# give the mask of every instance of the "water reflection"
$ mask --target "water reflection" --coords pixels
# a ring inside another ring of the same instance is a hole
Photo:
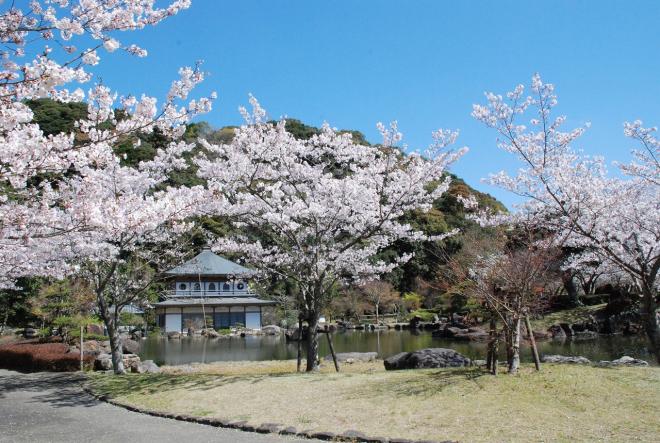
[[[176,365],[197,362],[231,361],[250,360],[251,361],[296,359],[297,347],[296,343],[286,343],[284,337],[268,336],[250,337],[242,338],[207,339],[198,337],[173,340],[157,337],[149,338],[141,342],[140,356],[144,359],[151,359],[160,364]],[[473,359],[484,359],[486,352],[486,344],[477,342],[458,342],[446,339],[433,338],[430,332],[389,331],[370,331],[338,332],[332,336],[336,352],[377,352],[382,359],[400,352],[409,351],[432,347],[442,347],[451,348]],[[604,336],[593,340],[545,341],[539,343],[539,349],[542,354],[582,355],[594,361],[615,359],[625,355],[652,361],[646,348],[644,337]],[[329,348],[325,337],[320,335],[320,356],[329,355]],[[527,346],[523,344],[522,357],[524,361],[531,361],[531,354]]]

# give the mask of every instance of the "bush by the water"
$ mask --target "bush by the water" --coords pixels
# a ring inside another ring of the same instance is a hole
[[[63,343],[45,343],[23,342],[0,346],[0,368],[24,371],[77,371],[80,367],[80,352],[68,352],[68,346]],[[91,367],[95,358],[91,355],[85,355],[83,359],[85,367]]]

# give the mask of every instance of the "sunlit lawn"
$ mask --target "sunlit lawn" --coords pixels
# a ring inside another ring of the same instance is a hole
[[[476,368],[384,372],[380,362],[355,366],[346,365],[343,373],[294,374],[295,361],[245,364],[205,365],[212,374],[173,374],[112,376],[103,374],[91,374],[90,384],[97,392],[109,394],[118,401],[162,411],[246,421],[255,425],[272,422],[305,430],[309,429],[339,433],[352,428],[368,435],[422,439],[473,441],[573,441],[596,440],[619,441],[658,441],[660,434],[660,367],[611,369],[577,366],[545,365],[539,374],[526,365],[519,376],[491,376]]]

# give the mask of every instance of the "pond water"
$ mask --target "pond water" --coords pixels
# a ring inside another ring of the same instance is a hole
[[[163,337],[151,337],[141,341],[140,357],[144,360],[150,359],[159,364],[177,365],[198,362],[232,361],[249,360],[255,361],[296,359],[297,343],[286,343],[284,336],[249,336],[244,338],[209,339],[198,337],[169,340]],[[377,352],[380,358],[386,358],[400,352],[433,347],[451,348],[473,359],[484,359],[486,354],[486,344],[481,342],[460,342],[432,337],[430,332],[417,332],[388,330],[370,332],[362,331],[338,332],[332,335],[333,344],[336,352]],[[651,361],[644,337],[613,335],[588,340],[544,341],[538,343],[540,354],[581,355],[594,361],[615,359],[625,355]],[[329,354],[327,339],[322,334],[319,338],[320,344],[320,356],[324,357]],[[531,361],[531,352],[524,343],[521,355],[523,361]]]

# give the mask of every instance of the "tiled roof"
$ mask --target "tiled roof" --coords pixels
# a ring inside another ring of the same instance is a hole
[[[165,272],[166,275],[174,276],[175,275],[194,275],[215,276],[219,275],[246,276],[252,275],[256,272],[252,270],[230,261],[214,253],[209,249],[205,249],[192,259],[176,267]]]

